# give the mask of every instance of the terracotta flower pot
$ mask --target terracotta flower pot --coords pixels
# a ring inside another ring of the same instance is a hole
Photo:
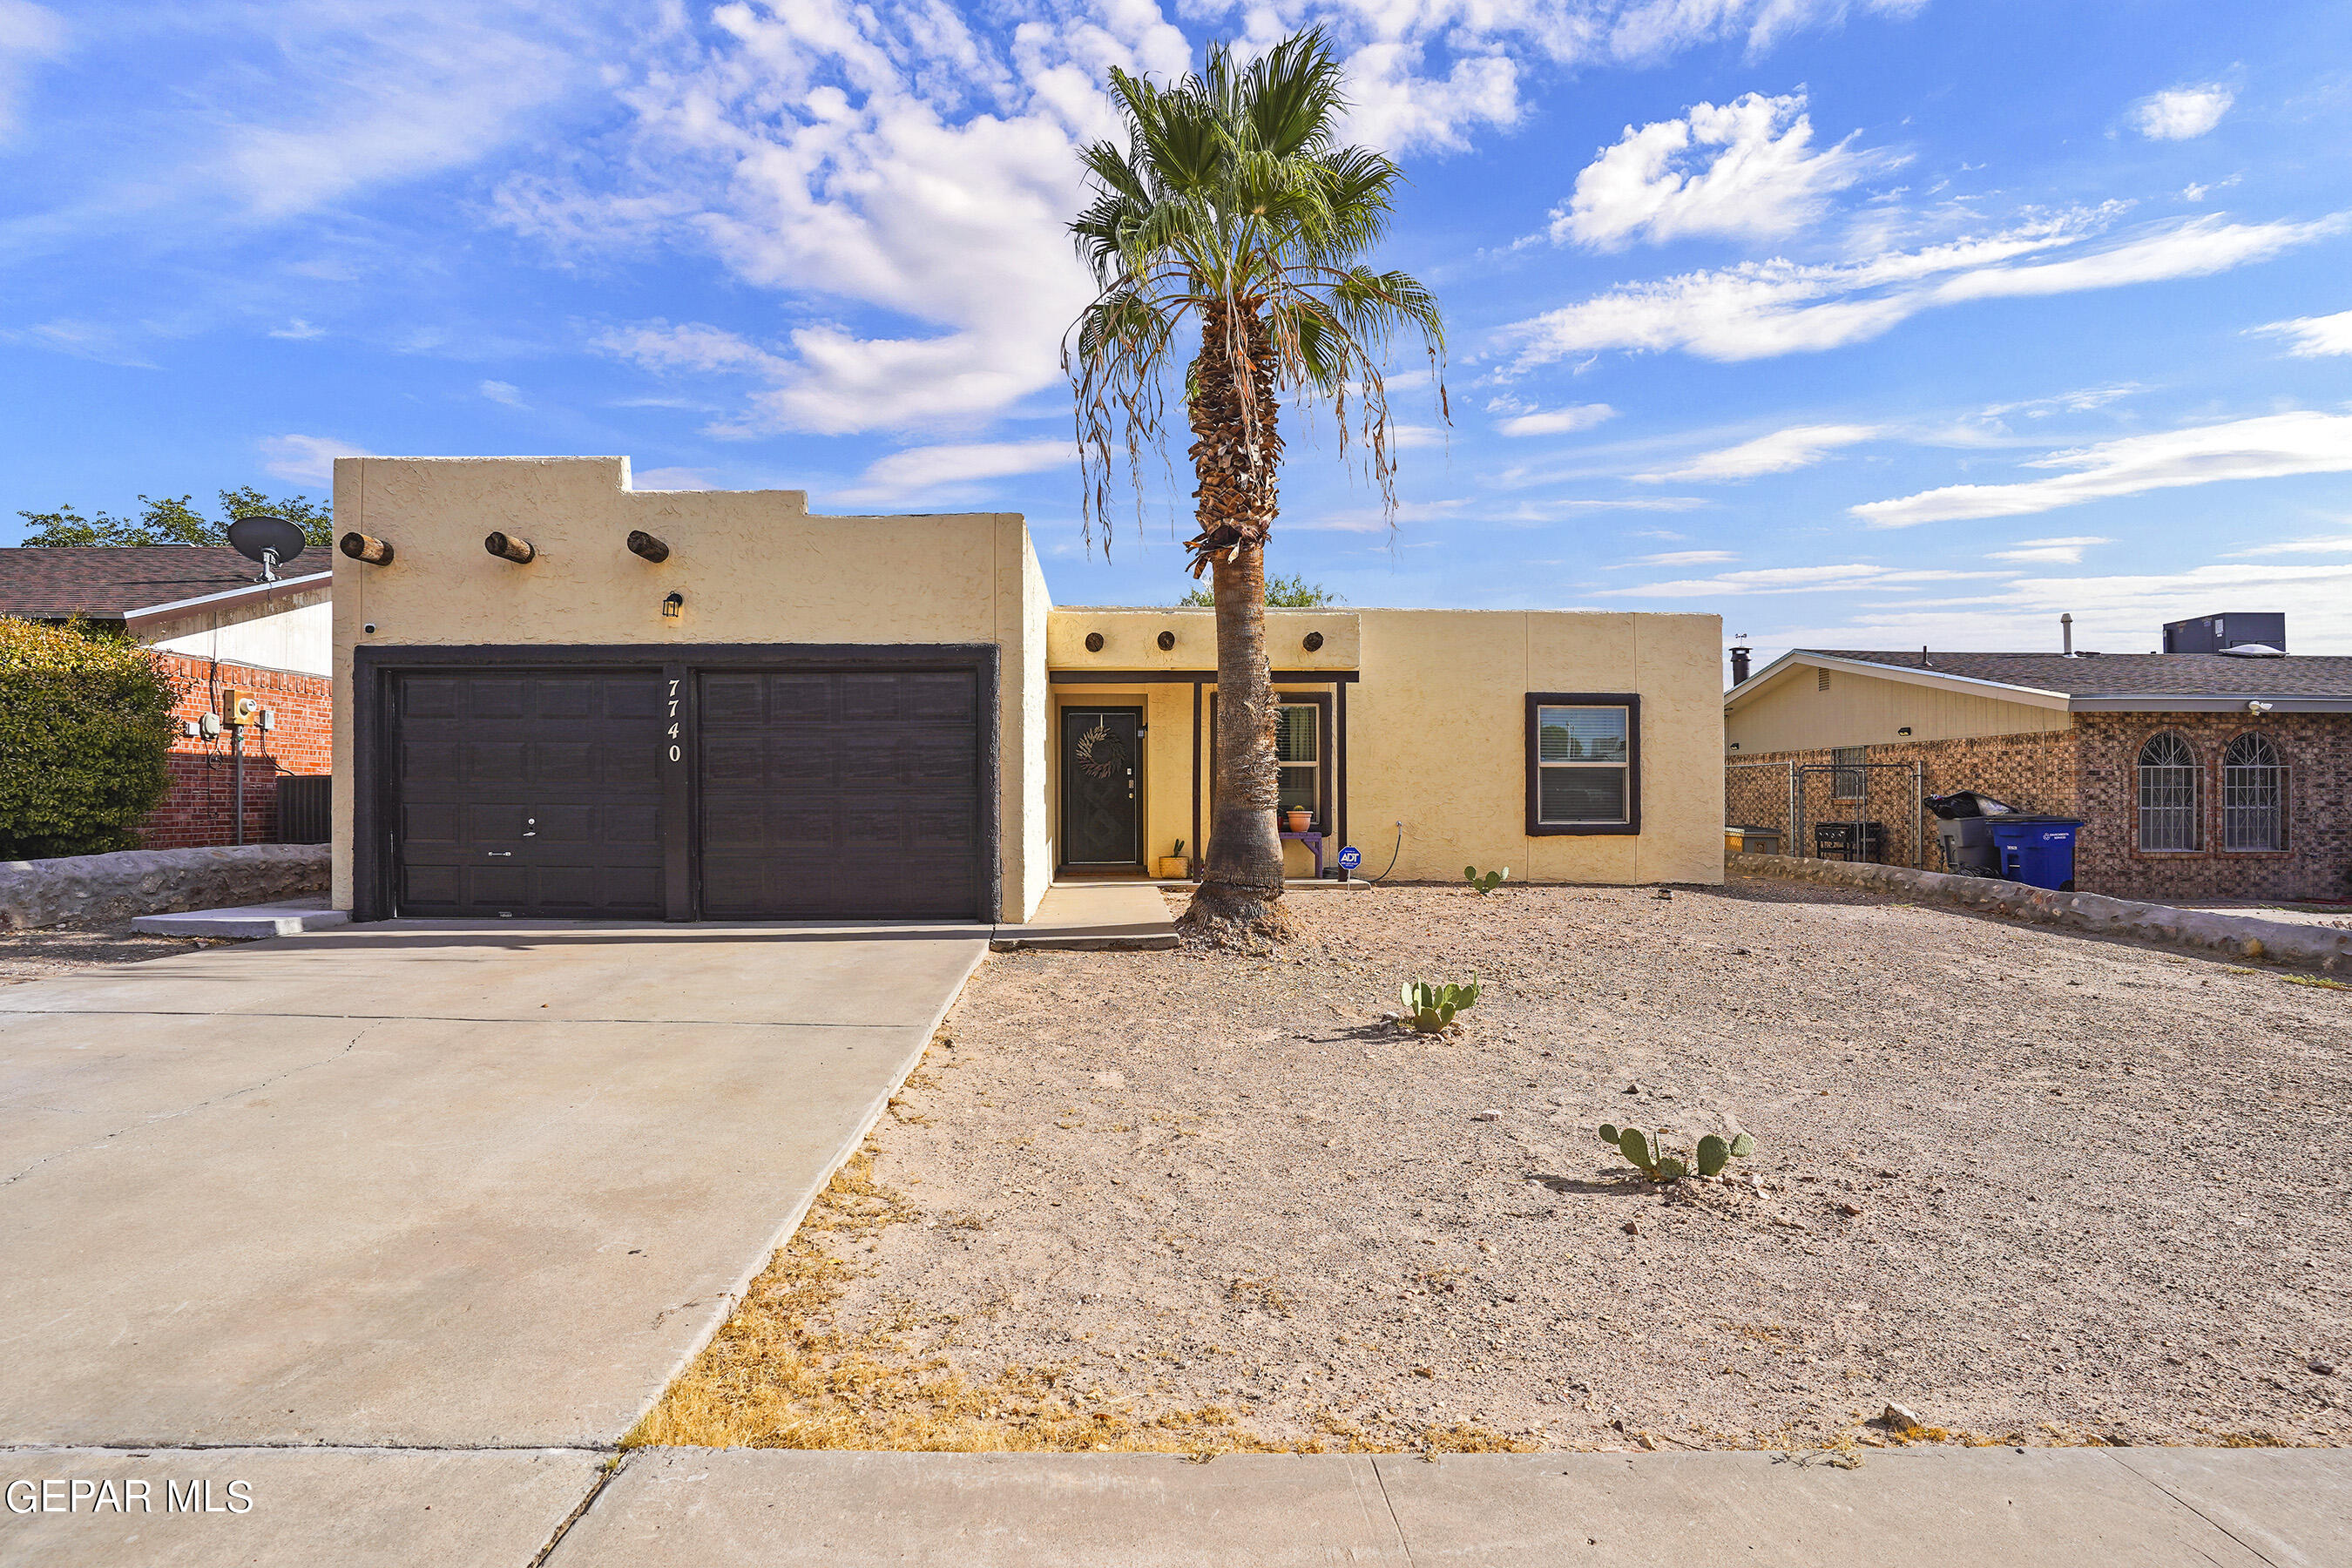
[[[1304,809],[1293,809],[1285,814],[1286,830],[1294,833],[1303,833],[1311,830],[1312,813]]]

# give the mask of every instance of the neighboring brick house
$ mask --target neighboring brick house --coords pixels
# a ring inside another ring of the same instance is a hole
[[[174,711],[183,730],[168,760],[173,782],[164,801],[141,827],[142,843],[155,848],[202,847],[236,842],[230,737],[202,735],[204,716],[223,714],[229,689],[250,690],[272,719],[270,729],[251,728],[245,736],[245,842],[271,842],[277,838],[277,778],[280,773],[325,774],[331,770],[331,573],[304,573],[307,558],[275,583],[259,583],[260,568],[227,546],[143,546],[0,548],[0,615],[57,623],[74,618],[129,634],[155,648],[182,692]]]
[[[1797,831],[1796,853],[1811,853],[1817,824],[1856,821],[1882,823],[1888,862],[1937,867],[1935,834],[1919,797],[1974,788],[2026,811],[2080,817],[2076,885],[2084,890],[2156,900],[2352,898],[2352,658],[2212,652],[2129,655],[1796,649],[1732,689],[1726,698],[1727,820]]]

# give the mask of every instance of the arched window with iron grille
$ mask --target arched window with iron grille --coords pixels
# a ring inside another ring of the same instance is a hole
[[[2232,739],[2223,752],[2222,768],[2224,847],[2232,850],[2277,850],[2284,847],[2284,770],[2278,752],[2265,736],[2248,732]]]
[[[2138,760],[2138,843],[2141,850],[2194,850],[2200,847],[2199,817],[2199,769],[2191,748],[2182,736],[2167,731],[2151,737],[2142,747]]]

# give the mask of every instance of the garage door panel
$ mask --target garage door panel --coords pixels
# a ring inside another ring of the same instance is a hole
[[[470,786],[522,783],[527,777],[528,748],[523,742],[509,741],[469,741],[463,746],[462,771],[458,782]]]
[[[402,706],[404,712],[415,718],[429,720],[450,720],[463,716],[464,683],[455,679],[412,676],[404,680]]]
[[[404,742],[400,750],[400,764],[404,778],[414,783],[455,783],[463,777],[463,749],[458,743],[446,742],[423,742],[411,740]]]
[[[827,725],[838,721],[834,693],[837,678],[830,675],[777,674],[765,677],[761,683],[765,704],[761,716],[768,724],[782,726]]]
[[[656,916],[661,913],[661,678],[652,668],[635,671],[578,672],[477,670],[404,676],[394,706],[401,734],[394,820],[400,826],[396,883],[402,913],[460,915]]]
[[[400,893],[402,904],[446,905],[462,902],[463,868],[451,865],[411,865],[405,867]]]
[[[703,677],[701,718],[701,879],[703,911],[713,918],[972,918],[980,913],[981,826],[976,675],[968,670],[777,671],[763,677],[758,704],[746,700],[733,675]],[[758,743],[761,764],[755,775],[743,765],[745,742]]]
[[[454,803],[417,803],[405,805],[400,817],[400,831],[404,840],[416,844],[453,845],[458,841],[461,830],[462,808]]]
[[[702,714],[706,724],[757,723],[763,715],[763,681],[756,675],[707,675],[702,678]]]
[[[525,679],[514,678],[478,678],[468,683],[467,716],[477,721],[519,719],[528,710],[528,684]]]

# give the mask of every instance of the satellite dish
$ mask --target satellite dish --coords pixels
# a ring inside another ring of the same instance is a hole
[[[228,542],[239,553],[263,565],[263,581],[276,581],[276,566],[301,554],[307,542],[301,529],[285,519],[268,514],[251,514],[231,522],[226,531]]]

